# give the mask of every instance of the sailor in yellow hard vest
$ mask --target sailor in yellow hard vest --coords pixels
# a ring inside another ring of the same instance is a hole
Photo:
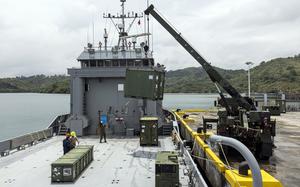
[[[79,142],[79,141],[77,137],[76,138],[76,134],[75,131],[73,131],[69,134],[71,135],[70,138],[71,145],[71,149],[75,148],[77,144],[78,146]]]

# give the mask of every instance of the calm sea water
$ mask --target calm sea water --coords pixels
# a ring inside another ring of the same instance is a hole
[[[4,94],[0,94],[0,140],[6,139],[46,128],[49,124],[57,115],[69,113],[70,109],[70,96],[67,94],[46,94],[24,93],[6,93]],[[217,95],[198,94],[165,94],[163,104],[164,108],[170,109],[185,108],[211,108],[213,104],[217,97]]]

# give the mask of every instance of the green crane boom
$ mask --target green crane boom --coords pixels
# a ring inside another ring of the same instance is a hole
[[[225,79],[200,55],[182,36],[181,33],[177,32],[159,13],[155,10],[153,5],[151,5],[143,12],[147,15],[151,14],[181,45],[188,52],[193,56],[196,61],[200,63],[200,64],[207,73],[211,80],[216,84],[217,88],[218,88],[217,84],[223,88],[231,97],[235,99],[239,106],[247,110],[248,111],[252,110],[256,110],[256,109],[253,103],[249,103],[245,98],[241,96],[239,92]],[[221,94],[220,90],[218,90],[220,94]]]

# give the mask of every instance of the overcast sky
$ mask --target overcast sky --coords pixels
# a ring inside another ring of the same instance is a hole
[[[190,42],[205,58],[215,66],[228,69],[246,68],[245,61],[251,61],[258,65],[261,61],[279,57],[291,56],[300,53],[300,0],[159,0],[150,0],[155,6]],[[116,34],[110,22],[103,19],[101,15],[105,12],[119,13],[120,9],[120,0],[114,0],[0,0],[0,77],[41,74],[66,74],[66,68],[79,66],[76,59],[89,39],[92,43],[92,23],[95,22],[95,44],[103,38],[103,28],[107,27],[109,31],[109,44],[115,44],[117,39],[112,39]],[[169,70],[199,65],[193,59],[156,21],[152,20],[151,24],[153,33],[154,53],[156,62],[165,64]],[[146,6],[146,0],[127,0],[127,11],[133,11],[142,12]],[[143,27],[134,23],[131,34],[143,31]]]

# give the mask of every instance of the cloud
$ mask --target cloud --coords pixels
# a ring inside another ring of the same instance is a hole
[[[251,61],[257,64],[264,60],[279,57],[291,56],[299,53],[300,43],[300,16],[299,12],[300,1],[294,0],[283,1],[279,0],[202,0],[190,0],[180,1],[166,0],[162,1],[151,0],[155,6],[190,42],[205,58],[215,66],[230,69],[245,68],[245,61]],[[117,35],[109,21],[102,19],[103,12],[117,13],[120,9],[120,0],[40,0],[1,0],[0,12],[0,77],[37,74],[41,73],[48,74],[66,74],[67,67],[80,66],[76,59],[87,43],[87,39],[92,40],[92,25],[95,25],[95,43],[102,39],[104,26],[109,29],[109,44],[115,44],[117,40]],[[165,64],[169,70],[199,65],[155,20],[151,19],[153,33],[154,53],[156,62]],[[146,6],[146,1],[134,0],[127,0],[127,10],[142,12]],[[134,25],[131,31],[134,33],[143,31],[143,26]]]

